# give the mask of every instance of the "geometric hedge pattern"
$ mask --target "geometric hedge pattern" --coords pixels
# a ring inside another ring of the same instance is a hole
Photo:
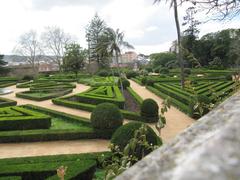
[[[37,129],[48,129],[51,125],[51,117],[41,113],[26,109],[22,107],[12,106],[13,107],[8,107],[0,108],[0,129],[1,131],[12,130],[18,130]]]

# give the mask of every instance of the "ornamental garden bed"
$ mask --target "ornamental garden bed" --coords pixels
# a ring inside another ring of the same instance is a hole
[[[35,90],[26,91],[18,93],[16,93],[16,97],[17,97],[33,100],[37,101],[41,101],[57,97],[62,96],[68,94],[72,92],[72,89],[41,89],[37,90],[33,89]]]
[[[114,76],[106,77],[99,77],[98,76],[94,77],[80,78],[78,81],[78,83],[80,83],[94,87],[99,86],[110,86],[117,85],[118,79],[118,77],[112,77]]]
[[[0,80],[0,88],[2,88],[14,85],[17,83],[18,79],[10,77],[1,77]]]
[[[3,107],[12,106],[14,106],[18,103],[16,101],[5,98],[0,97],[0,108]]]
[[[65,106],[69,107],[83,110],[91,112],[95,109],[98,104],[106,102],[112,103],[119,107],[124,117],[124,118],[132,120],[141,120],[141,118],[138,112],[129,111],[132,110],[129,106],[125,106],[125,102],[126,100],[122,94],[118,86],[100,86],[98,87],[92,87],[88,90],[82,93],[77,94],[70,96],[62,98],[56,98],[52,100],[54,104]],[[131,101],[134,105],[135,106],[140,106],[142,100],[129,86],[125,92],[130,95],[128,97],[132,98],[131,99],[127,99],[127,101]],[[130,108],[128,109],[125,108]]]
[[[36,106],[30,105],[25,105],[23,106],[16,106],[5,108],[0,108],[0,116],[2,120],[2,123],[0,123],[1,130],[0,131],[0,143],[11,142],[27,142],[42,141],[63,140],[86,139],[94,139],[98,138],[107,139],[111,137],[112,131],[108,131],[94,130],[89,120],[89,119],[84,118],[44,108]],[[32,127],[31,130],[27,130],[24,128],[25,126]],[[8,120],[15,123],[8,124],[6,120]],[[16,125],[21,121],[23,123],[18,126]],[[15,130],[10,130],[13,126]],[[47,120],[44,124],[43,119]],[[27,125],[24,123],[26,122],[30,123]]]
[[[106,158],[112,155],[108,152],[104,152],[100,153],[90,153],[67,155],[41,156],[37,157],[12,158],[6,159],[0,159],[0,179],[7,179],[16,180],[21,179],[26,180],[30,179],[39,180],[47,179],[45,180],[58,180],[59,178],[57,174],[57,169],[62,166],[67,168],[66,173],[64,177],[65,180],[80,179],[89,180],[93,179],[96,168],[101,168],[99,165],[98,160],[103,154]]]
[[[201,82],[201,81],[196,84],[190,86],[192,87],[185,87],[185,89],[182,89],[179,84],[173,83],[155,83],[151,86],[147,86],[147,89],[151,91],[155,94],[163,98],[171,97],[170,102],[171,100],[171,104],[178,108],[180,110],[192,117],[196,117],[194,115],[194,111],[196,111],[192,108],[194,107],[193,101],[195,97],[200,95],[208,98],[209,102],[208,103],[218,104],[219,103],[234,93],[237,88],[239,87],[238,83],[236,83],[233,81],[219,81]]]

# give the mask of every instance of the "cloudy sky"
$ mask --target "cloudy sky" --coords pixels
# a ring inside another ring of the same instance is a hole
[[[102,19],[104,19],[107,25],[115,29],[118,28],[124,32],[127,41],[134,46],[136,52],[148,54],[155,52],[159,52],[168,50],[172,41],[176,39],[176,34],[172,8],[170,11],[168,4],[162,3],[157,5],[153,5],[153,0],[2,0],[0,3],[0,21],[1,25],[0,30],[0,53],[7,54],[13,54],[13,50],[16,45],[20,35],[30,30],[36,30],[40,35],[46,26],[56,26],[61,27],[64,31],[73,35],[77,40],[81,46],[86,47],[85,34],[85,28],[93,16],[97,12]],[[212,22],[206,23],[200,26],[201,31],[200,36],[206,33],[228,28],[240,28],[240,19],[236,17],[233,21],[221,23],[217,22]],[[181,21],[184,14],[184,8],[180,8],[180,19]]]

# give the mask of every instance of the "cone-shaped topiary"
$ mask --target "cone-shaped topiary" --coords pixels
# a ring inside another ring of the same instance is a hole
[[[141,113],[140,111],[142,119],[145,122],[151,123],[153,122],[157,122],[159,118],[159,107],[157,103],[152,99],[145,99],[142,104],[141,107]]]
[[[91,115],[91,121],[92,125],[95,129],[106,130],[112,129],[116,129],[122,125],[123,121],[123,117],[119,109],[115,104],[109,103],[104,103],[97,105],[97,106],[93,111]]]
[[[125,147],[134,136],[134,132],[140,128],[144,123],[138,122],[131,122],[122,126],[115,131],[111,139],[111,143],[115,145],[119,146],[120,150],[123,150]],[[149,144],[156,145],[161,145],[162,143],[161,139],[157,136],[155,132],[148,126],[147,125],[147,129],[146,138]]]

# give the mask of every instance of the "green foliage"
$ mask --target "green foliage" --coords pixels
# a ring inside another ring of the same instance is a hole
[[[65,71],[71,71],[75,73],[77,77],[77,75],[80,69],[82,69],[84,66],[84,61],[86,58],[86,51],[82,50],[82,49],[79,44],[70,44],[65,47],[65,51],[66,51],[63,58],[63,67]]]
[[[168,52],[166,53],[155,53],[150,55],[150,57],[151,63],[153,67],[157,67],[160,66],[165,67],[168,62],[174,60],[176,60],[176,54]]]
[[[131,122],[122,126],[116,130],[111,139],[111,143],[118,146],[121,149],[119,150],[124,150],[125,146],[128,144],[129,140],[133,138],[134,136],[135,131],[139,129],[145,123],[137,122]],[[150,144],[157,145],[161,145],[162,143],[161,141],[154,131],[148,126],[147,127],[146,138],[149,143]]]
[[[26,80],[29,81],[34,79],[35,78],[31,75],[24,75],[24,78],[23,76],[22,80]]]
[[[126,88],[130,87],[130,83],[127,79],[123,78],[121,79],[122,83],[123,89],[128,89]],[[119,78],[118,84],[120,87],[120,80]]]
[[[157,122],[159,118],[159,108],[157,102],[152,99],[145,99],[142,104],[141,107],[141,111],[140,113],[143,121],[146,122],[150,123],[153,122]]]
[[[102,77],[106,77],[109,76],[109,72],[106,70],[101,70],[96,74]]]
[[[189,68],[185,68],[184,71],[185,76],[186,75],[190,75],[191,73],[191,69]]]
[[[129,79],[134,78],[139,75],[138,74],[136,71],[135,71],[129,71],[126,73],[126,77]]]
[[[109,180],[114,178],[120,174],[148,154],[161,145],[163,144],[160,139],[154,132],[151,128],[144,124],[138,123],[128,123],[117,130],[113,136],[111,141],[112,143],[110,146],[112,153],[112,157],[103,163],[106,168],[106,172],[105,179]],[[125,141],[123,144],[123,139]]]
[[[109,153],[104,152],[102,153],[89,153],[69,155],[53,155],[49,156],[31,157],[16,158],[2,159],[0,161],[0,173],[1,179],[7,179],[11,180],[24,179],[34,179],[59,180],[56,170],[61,166],[67,167],[66,173],[64,178],[65,180],[76,179],[84,179],[88,180],[92,179],[97,165],[98,158],[104,155],[104,157],[109,158]]]
[[[18,130],[37,129],[48,129],[51,125],[51,118],[48,116],[41,113],[36,112],[22,108],[22,107],[13,106],[11,107],[0,108],[0,129],[1,131],[14,130]]]
[[[111,103],[101,103],[103,104],[99,104],[93,111],[91,115],[91,120],[92,126],[96,129],[104,130],[109,129],[116,129],[122,125],[123,121],[123,117],[120,111],[117,106]]]
[[[163,68],[160,68],[159,73],[162,74],[168,74],[169,73],[169,69],[165,67],[161,67]]]
[[[18,103],[16,101],[5,98],[0,97],[0,108],[3,107],[12,106],[14,106]]]

